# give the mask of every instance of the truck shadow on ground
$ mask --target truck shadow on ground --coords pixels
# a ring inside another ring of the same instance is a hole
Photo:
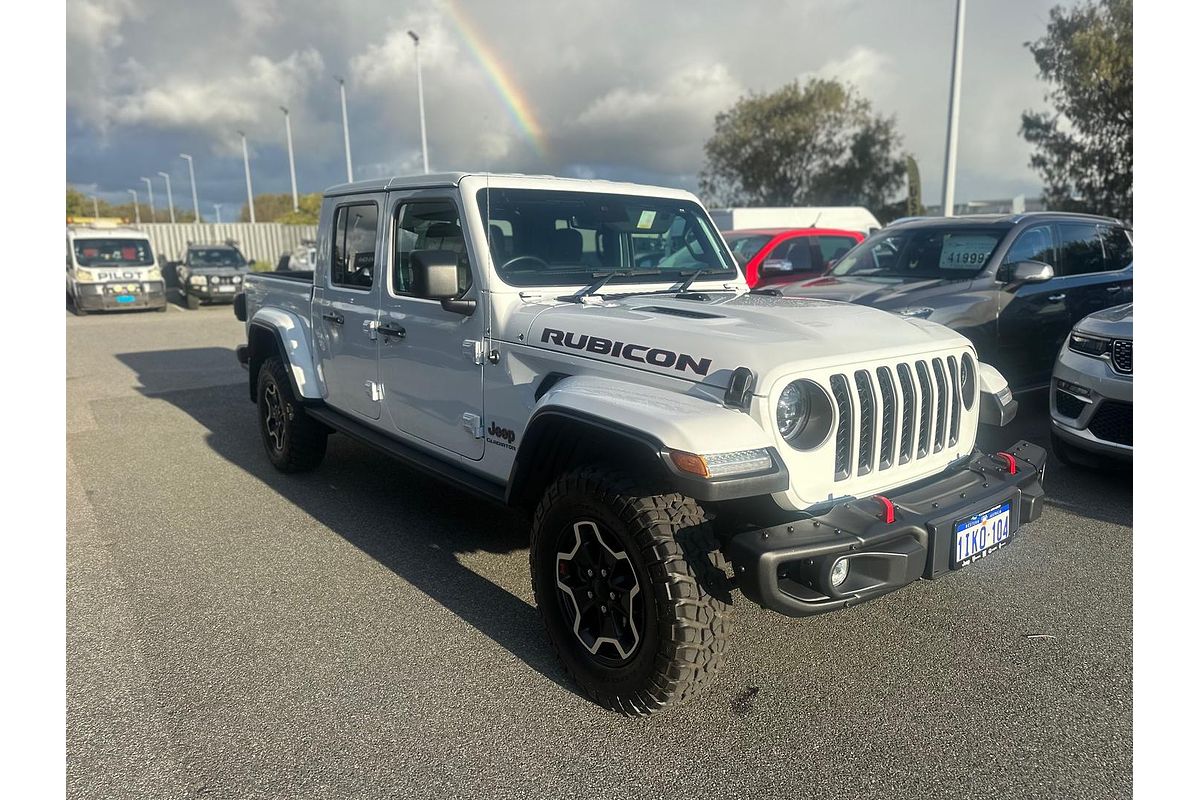
[[[266,458],[258,428],[257,407],[250,402],[244,372],[237,367],[234,351],[223,348],[198,348],[121,354],[116,357],[138,374],[143,395],[166,401],[191,416],[207,430],[206,442],[216,453],[274,491],[564,689],[579,694],[554,657],[535,607],[462,563],[459,556],[484,553],[505,554],[528,549],[528,521],[514,511],[467,494],[412,469],[343,436],[331,435],[325,462],[311,474],[287,475],[277,472]],[[181,363],[205,371],[234,365],[229,377],[243,382],[189,389],[178,389]]]

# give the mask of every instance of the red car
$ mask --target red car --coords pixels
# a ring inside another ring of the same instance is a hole
[[[750,287],[758,288],[810,279],[824,274],[831,262],[839,258],[864,239],[864,234],[856,231],[814,228],[778,228],[774,229],[747,229],[722,232],[723,236],[743,268]]]

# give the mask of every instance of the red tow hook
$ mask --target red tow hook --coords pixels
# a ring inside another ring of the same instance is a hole
[[[885,524],[893,524],[895,520],[895,508],[893,503],[887,498],[881,495],[876,495],[872,498],[876,500],[883,506],[883,513],[882,517]]]
[[[1007,464],[1009,474],[1013,475],[1017,474],[1017,459],[1013,455],[1006,452],[998,452],[994,456]]]

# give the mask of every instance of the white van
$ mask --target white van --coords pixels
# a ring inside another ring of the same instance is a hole
[[[167,304],[162,274],[147,234],[129,228],[84,226],[68,226],[66,242],[66,292],[76,316],[100,310],[147,309],[165,311]]]
[[[718,229],[723,232],[748,229],[818,228],[857,231],[868,235],[882,227],[878,220],[870,211],[863,207],[747,207],[737,208],[710,209],[710,214]]]

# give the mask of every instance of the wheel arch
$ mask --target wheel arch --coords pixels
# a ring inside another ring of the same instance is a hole
[[[278,356],[286,367],[294,397],[303,402],[318,401],[322,399],[305,327],[296,315],[281,309],[263,308],[256,312],[247,325],[249,385],[250,399],[256,402],[258,375],[263,363],[271,356]]]

